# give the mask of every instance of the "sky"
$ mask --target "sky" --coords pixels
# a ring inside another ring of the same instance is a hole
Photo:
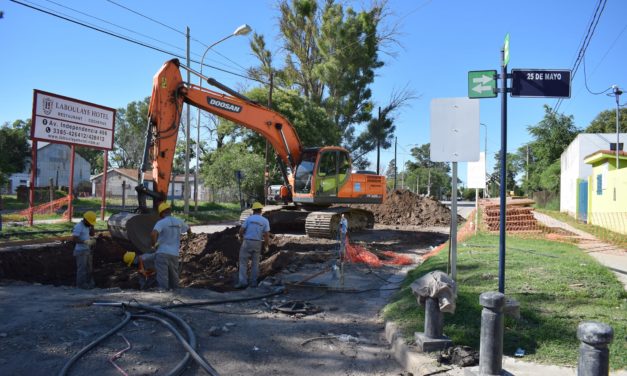
[[[231,34],[240,25],[247,24],[264,36],[277,64],[281,64],[283,55],[278,30],[278,9],[276,0],[148,1],[144,0],[16,0],[1,0],[0,45],[4,87],[0,92],[0,124],[32,116],[33,89],[37,89],[113,108],[120,108],[150,95],[153,76],[164,62],[177,55],[184,57],[186,53],[186,27],[190,28],[192,60],[199,61],[207,46]],[[510,33],[510,60],[508,69],[571,69],[597,6],[598,0],[529,0],[525,1],[451,0],[389,0],[386,27],[397,26],[397,44],[388,46],[380,56],[384,63],[371,87],[375,106],[384,106],[394,92],[407,88],[419,96],[396,114],[397,149],[399,166],[409,160],[411,147],[430,142],[430,104],[433,99],[468,97],[468,72],[476,70],[500,70],[500,53],[506,33]],[[591,92],[601,92],[617,84],[623,91],[627,86],[627,0],[608,0],[585,53],[586,79]],[[216,68],[204,68],[202,73],[240,91],[260,84],[245,78],[247,68],[259,65],[249,46],[251,35],[230,38],[212,48],[207,54],[204,62]],[[558,100],[549,98],[512,98],[508,96],[507,150],[511,152],[532,139],[526,128],[541,121],[544,115],[543,105],[555,106]],[[571,98],[563,101],[559,111],[574,117],[575,125],[584,129],[602,110],[615,109],[615,96],[592,95],[585,87],[582,65],[571,82]],[[484,150],[484,138],[487,130],[488,171],[492,171],[495,153],[500,149],[501,119],[501,99],[480,99],[480,149]],[[162,50],[148,48],[33,9],[28,6],[39,8]],[[370,5],[370,1],[342,1],[346,5],[359,10]],[[394,148],[382,152],[382,166],[386,166],[394,156]],[[466,162],[459,163],[459,178],[466,182]],[[370,153],[373,169],[377,154]],[[627,95],[622,95],[621,103],[627,102]],[[200,70],[199,64],[191,63],[193,68]]]

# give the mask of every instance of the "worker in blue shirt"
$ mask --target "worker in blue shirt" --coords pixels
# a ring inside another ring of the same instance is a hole
[[[191,229],[185,222],[180,219],[171,216],[171,210],[170,205],[166,202],[162,202],[158,207],[158,212],[161,219],[156,223],[151,233],[151,245],[155,252],[155,263],[157,284],[161,290],[174,289],[178,288],[179,278],[179,257],[180,235],[186,232],[191,236]]]
[[[242,224],[239,231],[239,236],[242,242],[239,254],[239,266],[238,281],[235,286],[236,289],[246,288],[248,286],[257,287],[257,281],[259,269],[259,262],[262,246],[265,250],[269,245],[269,234],[270,228],[269,221],[261,215],[263,205],[258,202],[254,202],[252,206],[253,214],[247,218]],[[251,273],[249,281],[247,274],[248,262],[250,258],[251,262]]]
[[[95,287],[95,283],[92,276],[93,268],[93,258],[92,249],[97,241],[91,237],[95,235],[94,228],[97,218],[96,212],[90,211],[85,212],[81,221],[74,226],[72,233],[72,239],[75,244],[73,254],[76,260],[76,287],[84,289],[90,289]]]

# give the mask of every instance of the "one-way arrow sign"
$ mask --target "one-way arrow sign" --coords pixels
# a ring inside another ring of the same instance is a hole
[[[487,71],[472,71],[468,72],[468,98],[493,98],[497,96],[496,89],[496,70],[489,70]]]

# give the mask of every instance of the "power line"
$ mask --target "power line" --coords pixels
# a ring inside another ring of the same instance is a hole
[[[78,10],[64,5],[56,2],[52,0],[45,0],[58,6],[86,16],[100,21],[113,26],[121,29],[150,39],[163,44],[173,47],[182,51],[185,50],[177,46],[152,37],[150,36],[133,30],[113,23],[103,19],[84,12]]]
[[[106,0],[109,2],[117,6],[135,14],[139,16],[147,19],[151,21],[167,28],[182,35],[186,36],[187,35],[183,32],[152,18],[147,16],[143,14],[111,0]]]
[[[76,20],[70,18],[38,7],[15,0],[9,0],[12,2],[32,9],[64,20],[114,37],[120,39],[172,56],[185,60],[187,58],[178,54],[128,37]],[[201,64],[206,67],[210,68],[229,74],[268,85],[267,82],[254,78],[211,65],[202,63],[196,60],[190,60],[197,64]]]
[[[162,26],[178,33],[182,35],[187,35],[174,27],[173,27],[153,18],[147,16],[141,13],[130,8],[120,4],[112,0],[107,0],[108,2],[128,11],[135,14],[147,19]],[[231,59],[217,51],[212,49],[211,51],[219,55],[233,64],[234,64],[244,71],[247,71],[247,69]],[[209,45],[197,39],[192,37],[191,40],[198,43],[206,48],[210,46]],[[226,64],[212,59],[215,63],[222,64],[226,66]],[[194,54],[197,56],[202,56],[199,54]]]
[[[589,93],[593,94],[594,95],[601,95],[611,90],[612,88],[610,87],[601,92],[594,92],[590,90],[587,83],[586,70],[585,57],[583,60],[584,82],[585,86],[585,87]]]
[[[605,8],[607,0],[599,0],[592,17],[585,35],[582,41],[571,70],[571,81],[573,80],[583,59],[584,59],[587,48],[588,47],[593,36],[601,16]],[[559,98],[554,108],[554,112],[558,112],[559,108],[563,102],[563,98]]]

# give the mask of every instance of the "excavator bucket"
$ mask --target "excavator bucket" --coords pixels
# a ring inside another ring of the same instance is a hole
[[[151,244],[150,235],[154,226],[159,219],[155,213],[147,214],[139,214],[123,212],[111,216],[108,221],[108,228],[111,235],[118,243],[129,250],[145,253],[151,251]]]

